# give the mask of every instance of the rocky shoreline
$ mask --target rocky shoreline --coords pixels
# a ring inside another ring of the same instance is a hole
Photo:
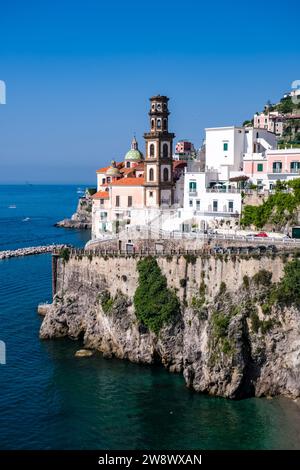
[[[55,226],[69,229],[90,230],[92,227],[92,198],[93,190],[87,190],[85,195],[79,199],[76,211],[71,218],[67,218],[63,220],[56,223]]]
[[[65,247],[67,245],[47,245],[45,246],[37,246],[31,247],[21,248],[14,250],[8,250],[0,251],[0,260],[5,259],[16,257],[21,257],[25,256],[42,254],[49,253],[59,250]]]
[[[66,228],[69,229],[88,230],[90,230],[92,226],[92,224],[87,222],[83,222],[74,220],[72,218],[70,219],[65,219],[56,223],[55,226],[56,227]]]

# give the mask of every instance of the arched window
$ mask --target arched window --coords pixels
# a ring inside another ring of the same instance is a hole
[[[164,168],[163,173],[163,181],[166,182],[169,180],[169,173],[168,168]]]
[[[167,130],[167,120],[165,117],[163,120],[163,130]]]
[[[149,151],[149,153],[150,157],[154,157],[154,149],[155,151],[154,146],[154,144],[150,144]]]
[[[163,145],[163,158],[168,158],[168,145],[169,144],[165,143]]]
[[[149,181],[153,181],[154,179],[154,172],[153,168],[150,168],[149,173]]]
[[[157,128],[160,129],[161,127],[161,119],[157,119]]]
[[[153,118],[151,121],[151,129],[154,129],[154,124],[155,122]]]
[[[130,162],[128,162],[130,161],[126,162],[126,167],[129,168],[130,168]]]

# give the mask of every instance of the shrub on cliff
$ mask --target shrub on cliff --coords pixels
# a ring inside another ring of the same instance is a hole
[[[271,286],[272,272],[263,269],[259,271],[253,276],[253,280],[256,285]]]
[[[300,309],[300,259],[295,259],[285,265],[284,270],[284,275],[278,286],[277,293],[277,298],[279,303],[288,305],[295,304]]]
[[[148,257],[138,261],[137,268],[139,275],[139,284],[134,296],[134,304],[136,316],[144,325],[157,334],[164,324],[168,323],[180,313],[180,304],[175,293],[167,287],[167,282],[166,278],[161,272],[156,260],[152,257]]]
[[[60,249],[59,256],[62,258],[65,263],[69,261],[70,255],[70,249],[68,247],[64,247]]]

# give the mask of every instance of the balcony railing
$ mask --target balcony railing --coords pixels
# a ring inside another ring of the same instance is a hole
[[[217,188],[215,187],[211,188],[207,188],[206,191],[206,192],[213,193],[240,193],[243,191],[245,191],[245,189],[236,188],[234,187],[232,188],[224,187],[223,188],[219,187]]]
[[[203,211],[197,210],[194,211],[194,216],[205,216],[222,217],[226,218],[227,217],[232,217],[237,218],[239,217],[239,213],[237,211],[229,210],[216,211],[207,209]]]

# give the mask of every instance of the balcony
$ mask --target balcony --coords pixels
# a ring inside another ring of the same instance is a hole
[[[189,196],[193,197],[197,197],[198,193],[196,190],[192,190],[192,192],[190,189],[189,194]]]
[[[234,194],[234,193],[238,194],[242,192],[242,191],[245,192],[245,189],[238,188],[232,187],[233,188],[223,187],[214,187],[210,188],[206,188],[206,192],[211,193],[229,193]]]
[[[226,218],[230,217],[237,218],[239,217],[239,213],[236,211],[230,210],[214,211],[209,208],[207,208],[209,209],[204,211],[196,210],[193,213],[194,216],[202,216],[219,217]]]

